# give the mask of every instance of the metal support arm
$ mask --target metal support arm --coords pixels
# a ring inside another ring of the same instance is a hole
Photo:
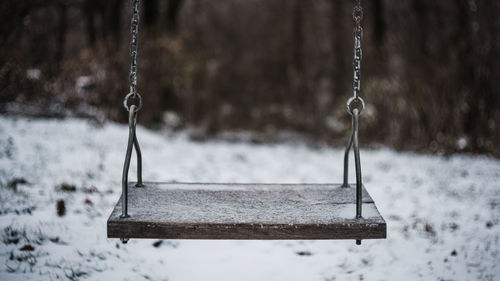
[[[130,165],[132,150],[133,146],[135,148],[137,159],[137,182],[136,187],[143,187],[142,178],[142,155],[139,144],[136,134],[136,121],[137,113],[135,105],[131,105],[129,112],[129,134],[128,143],[122,176],[122,213],[121,218],[125,218],[129,217],[128,212],[128,173]]]
[[[362,182],[361,165],[359,149],[358,128],[360,110],[357,108],[352,109],[351,111],[349,107],[349,111],[352,116],[352,132],[345,150],[344,157],[344,165],[343,182],[342,187],[346,188],[350,187],[348,183],[349,154],[351,147],[353,147],[354,153],[356,180],[356,219],[362,219],[362,189],[363,185]],[[356,244],[361,244],[361,240],[356,240]]]

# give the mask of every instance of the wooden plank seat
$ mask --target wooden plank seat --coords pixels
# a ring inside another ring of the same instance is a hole
[[[120,199],[109,218],[107,224],[108,238],[199,239],[381,239],[386,238],[386,223],[380,214],[368,192],[363,188],[363,219],[355,219],[356,209],[356,189],[354,184],[347,188],[342,188],[340,184],[253,184],[199,183],[159,183],[145,182],[143,187],[135,187],[133,183],[129,183],[128,194],[128,218],[120,218],[122,203]]]

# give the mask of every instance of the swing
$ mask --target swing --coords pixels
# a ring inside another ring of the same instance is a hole
[[[131,43],[130,90],[123,103],[129,114],[129,137],[122,177],[122,195],[110,216],[107,223],[107,238],[120,238],[124,244],[131,238],[180,239],[352,239],[359,245],[362,239],[386,239],[386,222],[377,210],[375,203],[363,186],[362,181],[358,137],[358,119],[365,105],[363,99],[359,96],[360,84],[361,40],[362,30],[361,26],[362,10],[359,0],[354,7],[353,17],[355,22],[354,37],[354,61],[353,96],[347,102],[347,111],[352,117],[352,131],[344,155],[344,172],[342,184],[272,184],[206,183],[167,183],[142,181],[142,156],[136,133],[136,124],[137,112],[142,108],[142,98],[137,91],[137,42],[139,20],[138,7],[139,0],[132,0]],[[137,158],[137,182],[128,182],[128,174],[132,151],[135,147]],[[356,184],[348,184],[348,160],[351,147],[354,151],[356,178]],[[138,105],[128,103],[133,97]]]

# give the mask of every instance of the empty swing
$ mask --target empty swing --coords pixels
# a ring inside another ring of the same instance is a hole
[[[354,34],[353,87],[353,96],[347,102],[347,111],[352,117],[352,132],[346,147],[344,157],[343,184],[300,184],[178,183],[142,182],[142,156],[136,133],[137,112],[142,108],[142,97],[137,91],[137,56],[139,15],[138,10],[139,0],[132,0],[131,39],[130,93],[126,95],[123,103],[129,114],[129,137],[122,177],[122,195],[107,221],[107,234],[109,238],[119,238],[125,243],[131,238],[182,239],[354,239],[360,245],[362,239],[386,239],[386,222],[377,210],[375,203],[363,186],[362,181],[358,136],[358,119],[365,106],[363,99],[359,96],[360,88],[360,67],[362,54],[361,45],[362,29],[361,25],[362,11],[360,0],[356,1],[353,12],[355,24]],[[348,183],[348,163],[351,146],[354,152],[356,179],[355,185]],[[137,182],[128,182],[128,173],[133,148],[137,156]],[[128,104],[132,97],[138,104]]]

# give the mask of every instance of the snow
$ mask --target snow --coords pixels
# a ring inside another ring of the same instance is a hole
[[[361,155],[364,183],[388,224],[388,238],[384,240],[364,240],[362,246],[356,246],[354,241],[246,241],[132,240],[124,246],[116,239],[106,239],[106,221],[120,194],[120,182],[128,131],[126,126],[109,123],[99,127],[79,119],[54,120],[2,116],[0,122],[0,280],[263,280],[500,280],[500,161],[483,156],[457,155],[447,157],[395,152],[389,149],[363,150]],[[303,144],[269,144],[229,143],[220,141],[192,142],[182,133],[158,133],[138,126],[138,135],[143,151],[144,179],[148,181],[210,182],[315,183],[341,182],[343,151],[326,147],[311,148]],[[65,216],[57,216],[57,200],[65,200]],[[135,164],[132,160],[130,180],[135,178]],[[75,192],[65,187],[61,184],[76,186]],[[26,244],[35,248],[27,251]]]
[[[216,228],[230,227],[239,232],[235,226],[239,224],[265,224],[265,233],[273,229],[279,228],[276,224],[300,225],[311,224],[349,224],[354,222],[356,211],[354,188],[343,188],[339,185],[304,185],[300,188],[292,185],[267,185],[265,191],[262,184],[230,184],[240,191],[230,190],[228,184],[178,184],[152,184],[146,182],[144,188],[129,187],[128,212],[130,216],[126,221],[140,223],[146,221],[146,228],[152,222],[151,230],[161,224],[174,227],[181,227],[177,224],[184,224],[191,225],[197,222],[199,228],[214,228],[206,225],[219,224]],[[383,223],[371,199],[365,192],[362,216],[366,219],[365,226],[377,228],[379,223]],[[120,218],[122,210],[120,201],[110,217],[115,226],[124,220]],[[292,235],[296,237],[310,237],[311,233],[298,231]],[[206,234],[214,233],[206,230]],[[282,228],[282,232],[288,231]]]

